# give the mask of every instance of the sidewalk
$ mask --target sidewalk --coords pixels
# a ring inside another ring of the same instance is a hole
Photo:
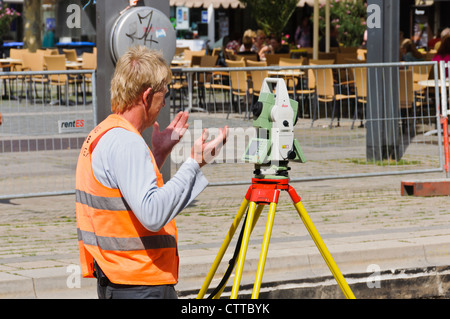
[[[394,275],[406,269],[426,269],[449,265],[448,257],[450,253],[450,216],[448,208],[448,197],[405,197],[400,195],[401,180],[419,180],[442,179],[443,173],[431,174],[329,180],[291,184],[302,198],[302,202],[342,273],[350,285],[366,283],[376,270],[384,276]],[[74,196],[66,196],[0,201],[0,298],[96,298],[96,280],[79,278]],[[180,276],[177,288],[181,298],[194,298],[200,288],[249,186],[209,187],[186,209],[176,219],[179,231]],[[264,274],[263,282],[300,283],[319,281],[318,288],[323,286],[323,278],[327,278],[328,286],[336,283],[328,279],[331,274],[286,193],[281,193]],[[253,233],[247,254],[242,285],[253,283],[267,214],[265,209]],[[236,235],[210,288],[219,282],[234,248]],[[220,174],[221,169],[231,169],[225,165],[217,165],[213,168]],[[448,294],[448,286],[443,285],[439,293]]]

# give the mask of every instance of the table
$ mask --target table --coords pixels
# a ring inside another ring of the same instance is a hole
[[[423,86],[429,88],[435,88],[436,86],[436,81],[434,80],[424,80],[417,83],[421,86]],[[435,130],[432,130],[423,134],[426,136],[434,134],[435,134],[439,131]],[[447,79],[444,86],[449,87],[449,82]],[[439,87],[441,87],[441,82],[439,79],[437,82]]]
[[[424,81],[420,81],[417,83],[421,86],[428,87],[435,87],[436,83],[436,81],[434,80],[422,80]],[[441,81],[439,79],[437,82],[440,88],[441,85]],[[446,83],[446,87],[449,87],[449,82],[447,79]]]
[[[199,107],[193,107],[193,82],[193,78],[194,72],[188,72],[187,76],[188,82],[188,107],[185,111],[191,112],[189,111],[195,110],[203,112],[205,112],[205,110],[203,108]],[[194,66],[190,68],[197,68],[200,66]]]
[[[190,61],[189,60],[179,59],[174,58],[171,62],[172,67],[173,66],[180,67],[188,67],[190,65]]]
[[[293,78],[297,78],[300,79],[304,74],[305,76],[305,72],[298,69],[287,69],[283,70],[269,70],[267,75],[272,76],[281,77],[285,78],[285,82],[287,82],[286,84],[292,88],[294,88],[298,85],[298,81],[297,80]],[[290,86],[290,81],[294,82]]]
[[[268,75],[272,76],[276,76],[281,77],[279,76],[288,77],[299,77],[305,75],[305,72],[298,70],[288,69],[286,70],[270,70],[268,71]]]
[[[71,61],[66,61],[65,64],[66,68],[69,69],[78,69],[82,67],[83,63],[79,62]],[[45,62],[44,61],[43,67],[44,65],[44,69],[47,69],[47,66]],[[1,63],[1,59],[0,61]]]
[[[72,69],[76,69],[80,68],[83,64],[84,63],[71,61],[66,61],[66,64],[65,64],[67,68]]]
[[[0,61],[0,63],[22,63],[22,60],[18,59],[8,58],[1,58]]]
[[[18,59],[6,58],[1,58],[0,61],[1,67],[12,67],[16,65],[20,65],[22,64],[22,60]]]
[[[194,72],[187,72],[186,76],[188,84],[188,106],[186,110],[185,111],[189,112],[193,110],[199,111],[201,112],[205,112],[204,108],[198,107],[194,107],[192,103],[192,99],[193,93],[192,95],[193,84],[193,80]],[[179,72],[182,70],[177,68],[173,68],[172,71],[175,73]],[[183,69],[188,69],[199,68],[199,66],[195,66],[191,67],[185,68]]]
[[[15,68],[18,65],[22,65],[22,60],[18,59],[8,58],[1,58],[0,61],[0,67],[3,68],[7,68],[9,67],[11,71],[16,71]],[[2,96],[2,98],[8,98],[12,100],[16,100],[17,98],[16,96],[12,95],[8,95],[6,93],[6,84],[4,85],[5,89],[5,93]],[[10,90],[10,94],[11,94],[11,87]],[[14,78],[14,76],[11,77]],[[6,81],[5,78],[4,81]]]
[[[189,47],[191,51],[199,51],[205,49],[205,40],[197,39],[187,40],[189,39],[177,39],[176,42],[176,47]]]

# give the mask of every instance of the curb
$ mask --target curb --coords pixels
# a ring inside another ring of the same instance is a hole
[[[403,285],[415,286],[420,280],[430,288],[428,295],[447,296],[449,292],[450,269],[447,265],[450,248],[450,243],[437,243],[426,245],[415,245],[377,249],[352,249],[350,245],[330,248],[333,257],[350,286],[359,292],[354,294],[363,298],[391,298],[394,294],[385,289],[377,290],[368,290],[367,284],[375,277],[387,287],[396,287],[397,294],[392,298],[402,298],[397,286],[403,281]],[[324,261],[318,252],[307,249],[301,255],[287,255],[287,250],[273,248],[276,253],[267,258],[260,298],[279,298],[288,294],[292,294],[291,298],[338,298],[342,294]],[[96,280],[81,278],[78,265],[67,263],[67,267],[57,267],[14,271],[13,273],[0,272],[0,298],[55,299],[97,299]],[[211,266],[214,255],[210,254],[198,257],[196,263],[180,260],[180,280],[176,288],[181,298],[195,298]],[[245,290],[252,287],[260,251],[247,255],[243,276],[241,281],[242,291],[245,297]],[[210,287],[211,290],[219,281],[228,264],[227,256],[225,256]],[[413,288],[414,292],[408,291],[403,293],[415,294],[419,288]],[[232,284],[231,277],[228,286]]]

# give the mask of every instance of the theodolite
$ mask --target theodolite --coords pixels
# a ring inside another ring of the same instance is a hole
[[[263,83],[258,100],[252,108],[253,116],[253,125],[257,132],[257,137],[250,140],[242,159],[243,161],[256,164],[254,173],[256,178],[287,178],[289,169],[288,164],[290,160],[303,163],[306,161],[299,143],[294,136],[294,126],[297,121],[297,117],[298,103],[294,100],[290,99],[283,79],[271,78],[266,78]]]

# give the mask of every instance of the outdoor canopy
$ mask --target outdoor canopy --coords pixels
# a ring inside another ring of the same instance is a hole
[[[170,6],[182,6],[192,8],[198,8],[202,7],[204,8],[208,8],[210,4],[216,9],[221,6],[224,8],[238,8],[236,7],[244,8],[243,4],[238,1],[240,0],[170,0]],[[303,7],[306,3],[310,6],[314,5],[315,0],[299,0],[297,7]],[[325,4],[326,0],[319,0],[319,4]]]
[[[244,5],[237,0],[170,0],[170,6],[182,6],[192,8],[201,8],[199,7],[207,8],[211,5],[216,9],[220,7],[221,6],[224,8],[235,8],[239,7],[244,8]]]

